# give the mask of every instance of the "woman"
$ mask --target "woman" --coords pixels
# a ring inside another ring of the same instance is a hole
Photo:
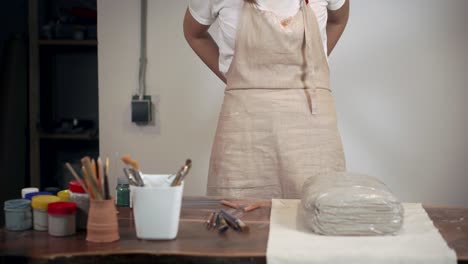
[[[333,49],[342,34],[348,18],[349,0],[306,0],[190,0],[184,21],[184,31],[186,39],[194,51],[213,72],[227,84],[211,156],[207,192],[213,196],[271,198],[299,198],[304,180],[317,174],[345,170],[345,162],[340,135],[337,127],[335,107],[329,84],[329,74],[327,56]],[[207,31],[216,19],[219,23],[219,47]]]

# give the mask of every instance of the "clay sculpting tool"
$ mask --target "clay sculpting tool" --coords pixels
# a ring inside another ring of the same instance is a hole
[[[222,234],[226,232],[229,228],[229,226],[225,220],[225,218],[224,217],[220,217],[219,225],[217,229],[218,229],[218,232]]]
[[[261,205],[259,204],[252,204],[247,206],[242,210],[245,212],[250,212],[261,207]]]
[[[239,209],[240,208],[239,204],[235,203],[225,200],[221,200],[221,204],[225,206],[230,207],[235,209]]]
[[[206,220],[205,224],[207,228],[211,228],[211,226],[215,218],[216,213],[215,212],[211,212],[207,219]]]
[[[228,223],[230,222],[234,223],[235,227],[236,227],[235,230],[245,232],[249,231],[249,227],[242,221],[238,218],[232,215],[223,209],[221,209],[221,212],[225,218]]]

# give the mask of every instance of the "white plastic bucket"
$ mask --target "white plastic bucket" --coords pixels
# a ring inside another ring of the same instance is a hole
[[[137,237],[141,239],[154,240],[168,240],[176,238],[178,231],[183,192],[183,184],[175,187],[171,187],[167,185],[138,187],[133,186],[132,190],[133,202],[133,210],[136,232]]]

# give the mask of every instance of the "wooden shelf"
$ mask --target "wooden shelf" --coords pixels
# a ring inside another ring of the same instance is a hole
[[[97,75],[97,60],[98,40],[94,39],[74,40],[71,35],[69,39],[49,39],[41,36],[40,31],[43,25],[49,21],[54,21],[58,14],[58,10],[74,6],[92,9],[97,8],[97,0],[86,1],[86,5],[80,4],[78,0],[71,3],[67,1],[49,1],[27,0],[28,5],[29,53],[29,87],[28,91],[29,105],[29,172],[30,180],[29,185],[38,187],[57,186],[63,182],[65,175],[62,170],[57,170],[57,165],[69,157],[80,156],[84,153],[99,153],[99,135],[93,130],[59,130],[67,133],[55,132],[52,126],[49,131],[40,126],[41,120],[48,124],[53,124],[54,118],[61,119],[72,114],[77,117],[84,116],[88,117],[92,115],[95,122],[98,123],[98,115],[96,115],[98,100],[93,100],[88,107],[75,104],[58,103],[65,96],[68,88],[88,98],[92,92],[96,99],[98,94]],[[82,91],[77,91],[75,87],[87,87]],[[87,108],[92,106],[92,110]]]
[[[42,139],[47,139],[66,140],[97,140],[100,138],[99,137],[93,134],[87,133],[76,134],[56,133],[39,133],[39,137]]]
[[[56,39],[58,40],[39,40],[39,44],[42,45],[50,45],[69,46],[97,46],[98,43],[97,40],[60,40]]]

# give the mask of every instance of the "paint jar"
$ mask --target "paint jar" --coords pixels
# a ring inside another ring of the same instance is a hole
[[[5,229],[12,231],[22,231],[27,230],[32,228],[32,218],[31,205],[31,201],[26,199],[15,199],[13,200],[9,200],[4,202],[5,222]]]
[[[32,200],[33,197],[39,195],[53,195],[49,192],[30,192],[32,193],[28,193],[25,195],[25,199]]]
[[[115,195],[116,201],[116,206],[119,207],[129,207],[130,205],[130,193],[129,182],[127,178],[125,177],[119,177],[118,180],[116,188],[116,197]]]
[[[31,202],[31,206],[33,209],[33,216],[34,230],[41,231],[47,231],[48,227],[48,216],[47,209],[49,204],[52,203],[60,201],[60,198],[56,196],[50,195],[37,195],[33,197],[32,198]]]
[[[72,235],[76,233],[76,215],[77,207],[75,203],[71,202],[57,202],[48,204],[48,233],[52,236],[67,236]]]
[[[90,242],[102,243],[111,242],[115,241],[119,239],[119,233],[117,215],[117,211],[113,200],[96,200],[92,199],[90,202],[89,217],[88,216],[87,233],[86,240]]]
[[[27,188],[23,188],[21,191],[21,195],[22,199],[25,199],[26,194],[31,193],[39,192],[39,189],[35,187],[29,187]]]
[[[57,194],[60,190],[60,188],[54,187],[46,187],[44,190],[44,191],[49,192],[53,195],[57,195]]]
[[[57,193],[57,195],[61,200],[62,201],[66,202],[70,200],[70,191],[68,190],[62,190]]]
[[[74,180],[74,181],[69,182],[69,186],[70,196],[69,200],[72,202],[76,203],[77,207],[76,224],[77,228],[82,230],[86,229],[87,225],[88,214],[89,208],[89,196],[84,189],[80,184],[78,181]]]

